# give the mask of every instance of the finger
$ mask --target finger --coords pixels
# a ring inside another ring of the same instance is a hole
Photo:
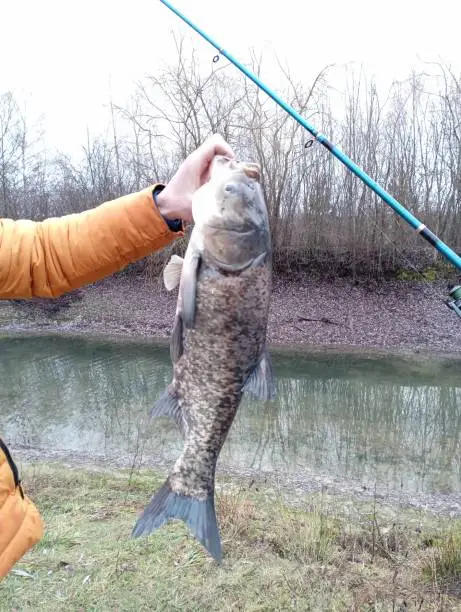
[[[223,155],[231,158],[235,158],[235,154],[233,150],[227,142],[219,134],[215,134],[210,137],[199,147],[198,152],[200,149],[203,156],[203,160],[207,163],[211,162],[215,155]]]
[[[219,135],[215,134],[206,140],[196,151],[198,164],[199,187],[209,180],[210,173],[212,162],[216,155],[223,155],[230,158],[235,158],[235,154],[229,144]]]
[[[231,158],[235,158],[235,154],[233,150],[229,144],[220,136],[216,134],[216,138],[214,144],[214,148],[213,155],[223,155]]]

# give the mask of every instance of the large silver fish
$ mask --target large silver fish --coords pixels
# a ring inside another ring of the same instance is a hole
[[[174,255],[164,270],[165,287],[170,291],[179,284],[179,293],[170,347],[173,370],[173,380],[155,405],[152,414],[156,416],[167,415],[175,419],[184,437],[184,450],[170,471],[167,480],[155,494],[134,527],[133,536],[148,534],[171,519],[182,519],[214,558],[220,562],[222,556],[220,539],[215,510],[215,472],[217,460],[241,401],[243,393],[248,391],[261,400],[273,399],[275,391],[272,367],[266,346],[266,332],[271,291],[272,265],[271,239],[267,211],[259,181],[259,166],[216,156],[211,167],[210,180],[195,193],[192,205],[195,224],[184,259]]]

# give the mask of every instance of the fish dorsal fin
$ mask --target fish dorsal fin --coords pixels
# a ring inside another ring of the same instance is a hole
[[[164,284],[167,290],[170,291],[177,287],[179,285],[183,263],[185,261],[180,256],[173,254],[165,268],[163,274]]]

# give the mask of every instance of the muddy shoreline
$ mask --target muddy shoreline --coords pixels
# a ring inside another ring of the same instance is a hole
[[[447,283],[442,281],[427,283],[388,281],[380,283],[355,283],[347,279],[339,279],[334,282],[307,277],[295,279],[275,278],[268,324],[268,341],[274,348],[344,350],[355,352],[365,351],[379,353],[461,355],[461,320],[442,302],[447,295]],[[57,300],[0,301],[0,335],[13,332],[79,334],[145,341],[168,342],[177,299],[177,292],[167,293],[159,278],[119,276],[109,278]]]
[[[253,469],[236,469],[219,460],[217,468],[218,481],[229,478],[236,482],[244,483],[248,486],[263,487],[282,494],[285,499],[296,505],[298,499],[308,494],[321,494],[345,500],[346,506],[348,501],[374,502],[391,507],[409,508],[442,516],[461,517],[461,494],[434,492],[408,493],[404,490],[394,490],[382,484],[364,483],[356,480],[337,477],[330,474],[311,473],[305,470],[296,476],[276,471],[264,471]],[[96,469],[110,472],[121,469],[139,470],[149,468],[167,475],[172,463],[159,455],[146,457],[117,454],[101,454],[12,446],[11,450],[20,468],[42,462],[59,463],[71,469]]]

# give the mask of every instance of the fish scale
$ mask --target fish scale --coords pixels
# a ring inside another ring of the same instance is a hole
[[[220,281],[208,280],[199,284],[196,327],[188,332],[191,337],[188,343],[190,350],[178,369],[173,386],[178,395],[183,417],[196,436],[189,442],[184,455],[179,458],[170,480],[175,491],[190,495],[190,490],[199,491],[195,482],[189,490],[176,470],[194,460],[195,465],[202,463],[202,474],[211,468],[202,457],[210,447],[215,449],[209,460],[214,462],[223,444],[241,401],[242,389],[247,378],[256,365],[265,344],[266,329],[264,321],[267,316],[268,291],[257,292],[257,279],[268,275],[265,267],[261,266],[236,279],[225,278]],[[212,472],[210,469],[205,491],[212,489]],[[236,295],[242,296],[236,304],[232,304]],[[209,419],[209,410],[213,410],[213,419]],[[242,320],[246,323],[242,330]],[[230,294],[234,299],[228,300]],[[234,291],[229,291],[230,285]]]

